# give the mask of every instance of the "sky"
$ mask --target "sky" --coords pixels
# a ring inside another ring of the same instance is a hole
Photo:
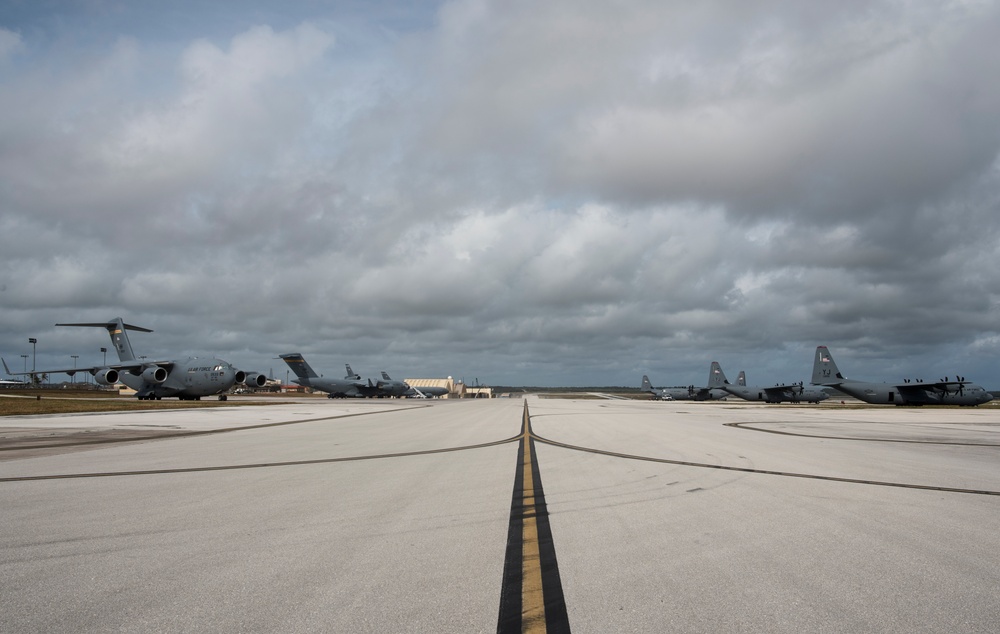
[[[744,369],[751,384],[809,380],[815,346],[828,345],[849,378],[891,381],[961,375],[1000,390],[1000,4],[990,0],[894,1],[592,1],[455,0],[446,2],[256,1],[238,3],[8,0],[0,5],[0,352],[12,369],[101,364],[106,332],[53,324],[114,319],[155,330],[130,335],[135,352],[157,359],[212,355],[284,379],[279,353],[302,352],[317,371],[339,377],[346,362],[364,376],[445,377],[498,386],[638,386],[643,373],[656,385],[704,385],[713,359],[732,377]]]

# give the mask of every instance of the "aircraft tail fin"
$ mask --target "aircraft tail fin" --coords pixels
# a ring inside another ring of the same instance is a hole
[[[738,375],[737,380],[737,385],[745,387],[746,385],[746,376],[745,371],[741,370]]]
[[[652,386],[647,375],[643,375],[641,385],[641,390],[644,392],[652,392],[653,390]]]
[[[826,346],[817,346],[811,382],[812,384],[821,385],[826,385],[838,383],[844,380],[844,377],[839,370],[829,350]]]
[[[5,360],[0,357],[0,361],[2,361],[5,372],[7,375],[14,376],[14,373],[11,372]]]
[[[288,353],[279,355],[299,379],[305,379],[318,378],[317,374],[305,360],[303,356],[299,353]]]
[[[714,360],[711,364],[708,383],[707,387],[710,389],[715,388],[719,388],[729,383],[719,363]]]
[[[385,371],[381,371],[381,375],[383,379],[383,380],[388,381],[392,381],[392,380],[389,375]]]
[[[96,323],[66,323],[54,324],[58,326],[95,327],[105,328],[108,331],[120,361],[124,362],[137,360],[127,335],[126,331],[130,330],[142,332],[154,332],[150,329],[124,323],[121,317],[106,322]]]
[[[349,364],[345,364],[347,374],[344,378],[347,380],[353,380],[357,381],[362,379],[359,375],[354,372]]]

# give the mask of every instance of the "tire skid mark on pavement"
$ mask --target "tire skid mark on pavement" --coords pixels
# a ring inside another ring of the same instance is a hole
[[[349,418],[360,416],[398,412],[427,407],[423,405],[388,410],[366,411],[305,419],[210,429],[206,430],[192,430],[180,431],[165,429],[161,432],[140,436],[116,438],[106,438],[73,442],[49,442],[45,444],[27,444],[31,441],[26,441],[22,444],[8,445],[0,445],[0,451],[10,451],[67,448],[95,445],[134,442],[144,442],[154,440],[164,440],[251,430]]]
[[[881,481],[814,474],[778,471],[680,460],[636,455],[573,445],[547,439],[533,434],[533,439],[540,443],[561,448],[625,459],[692,467],[756,474],[818,480],[854,484],[956,493],[995,496],[1000,496],[1000,491],[961,488],[886,481]]]
[[[809,438],[872,442],[944,445],[978,447],[1000,447],[1000,444],[983,442],[969,442],[938,440],[925,440],[882,438],[868,438],[845,436],[823,435],[764,428],[759,425],[772,424],[784,424],[780,422],[761,423],[757,422],[735,422],[733,423],[723,423],[724,426],[757,432]],[[794,424],[801,424],[797,420]]]
[[[248,469],[253,469],[326,464],[427,455],[463,451],[502,445],[518,441],[521,436],[515,436],[510,438],[472,445],[393,453],[290,461],[192,467],[110,472],[78,473],[29,476],[17,476],[0,478],[0,483],[70,479],[134,476],[192,473]]]

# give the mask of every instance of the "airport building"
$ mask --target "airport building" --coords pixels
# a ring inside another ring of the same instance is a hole
[[[407,384],[418,390],[424,387],[443,388],[448,390],[448,394],[440,398],[492,398],[492,389],[484,386],[467,386],[463,381],[454,381],[451,376],[446,379],[422,378],[408,378],[404,379]]]

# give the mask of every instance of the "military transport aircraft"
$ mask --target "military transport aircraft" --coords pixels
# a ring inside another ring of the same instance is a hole
[[[720,388],[731,394],[749,401],[763,401],[769,403],[779,403],[786,401],[795,403],[802,402],[816,403],[829,397],[824,390],[816,388],[805,388],[802,383],[794,384],[776,385],[771,387],[753,386],[747,386],[745,382],[745,373],[741,371],[738,385],[733,385],[729,383],[719,363],[712,361],[710,368],[710,376],[709,387]]]
[[[725,399],[728,395],[726,391],[721,389],[709,387],[697,387],[693,386],[670,388],[656,388],[652,387],[647,375],[643,375],[641,389],[642,391],[651,393],[653,400],[698,400],[696,401]]]
[[[222,359],[192,357],[182,360],[149,361],[137,359],[133,352],[126,331],[153,332],[149,329],[127,324],[119,317],[104,323],[77,323],[55,324],[61,326],[101,327],[107,330],[118,355],[120,363],[90,367],[17,373],[16,374],[42,374],[65,373],[72,376],[77,372],[87,372],[94,376],[96,382],[101,385],[113,385],[119,381],[129,387],[136,390],[136,397],[141,400],[158,400],[164,397],[176,397],[182,400],[199,400],[203,396],[219,395],[219,400],[227,400],[226,392],[236,384],[241,383],[256,387],[264,387],[267,377],[258,373],[247,373],[237,369]],[[10,372],[4,359],[3,364],[8,374],[14,374]]]
[[[306,387],[310,387],[328,393],[328,398],[402,396],[411,388],[406,382],[391,380],[384,371],[382,380],[374,382],[370,379],[364,380],[352,371],[349,364],[345,364],[348,373],[345,379],[327,378],[317,374],[305,360],[299,352],[278,355],[296,375],[295,383]]]
[[[992,400],[992,395],[980,386],[967,381],[964,377],[956,376],[954,382],[947,377],[935,382],[914,381],[906,380],[900,384],[878,383],[850,380],[843,377],[826,346],[817,346],[811,383],[815,385],[828,386],[855,398],[873,404],[918,405],[954,405],[975,406]]]
[[[297,378],[292,381],[297,384],[329,393],[327,398],[365,397],[377,395],[375,389],[357,375],[352,372],[350,366],[346,364],[347,374],[344,379],[327,378],[317,374],[305,360],[300,353],[279,354],[279,356],[295,374]]]
[[[382,380],[376,382],[375,384],[381,395],[399,397],[405,396],[411,388],[408,384],[403,381],[393,380],[389,376],[385,371],[381,371]]]

